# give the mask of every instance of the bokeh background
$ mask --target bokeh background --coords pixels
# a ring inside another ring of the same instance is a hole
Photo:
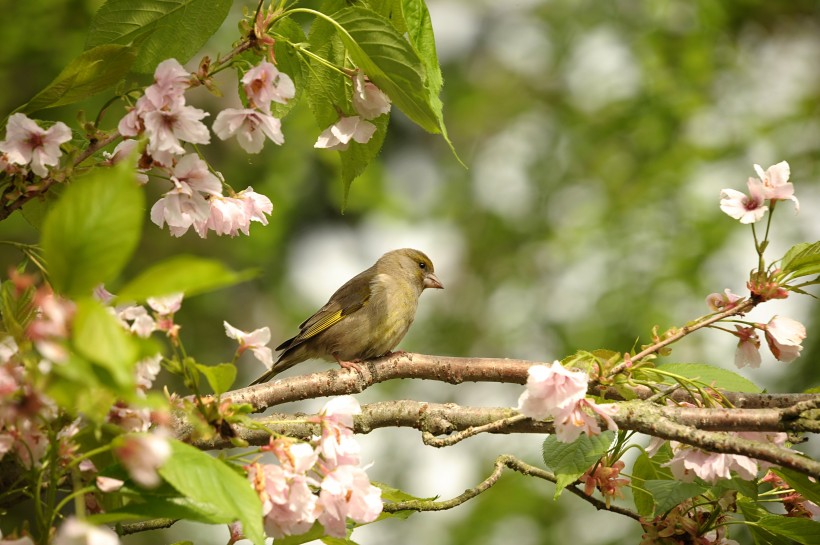
[[[237,190],[250,185],[271,198],[275,209],[267,228],[255,223],[250,237],[198,239],[193,232],[177,240],[149,222],[129,275],[162,258],[180,253],[217,256],[235,269],[256,268],[259,273],[251,282],[188,300],[179,315],[186,350],[207,364],[230,360],[234,346],[223,336],[222,319],[246,330],[269,325],[275,343],[292,335],[297,325],[346,280],[390,249],[411,245],[429,254],[446,289],[423,295],[416,323],[400,348],[425,353],[552,360],[582,349],[608,348],[623,351],[648,339],[651,326],[669,327],[706,313],[705,295],[728,288],[742,294],[747,273],[756,263],[750,231],[718,210],[721,188],[744,190],[753,165],[789,161],[802,212],[794,216],[790,202],[777,207],[769,258],[777,258],[793,243],[820,239],[820,3],[813,0],[770,2],[763,0],[545,1],[429,0],[444,77],[445,122],[466,169],[458,164],[440,137],[422,132],[394,109],[383,153],[352,187],[344,214],[336,153],[311,148],[320,131],[303,103],[284,120],[285,146],[267,144],[262,154],[248,157],[234,141],[214,141],[204,152]],[[457,509],[376,524],[353,533],[356,542],[461,544],[544,543],[637,543],[641,532],[635,523],[594,509],[571,495],[552,502],[553,486],[509,473],[489,492]],[[380,430],[361,438],[371,477],[421,496],[453,497],[487,476],[495,455],[508,452],[539,465],[541,437],[477,437],[445,450],[425,447],[414,430]],[[37,92],[83,49],[86,28],[101,0],[29,1],[3,3],[0,108],[3,116]],[[810,331],[802,357],[786,366],[765,353],[762,368],[740,372],[771,391],[799,391],[818,384],[820,306],[808,298],[793,298],[757,309],[751,318],[764,322],[778,312],[802,321]],[[402,398],[473,405],[514,406],[522,389],[508,385],[393,381],[358,395],[360,402]],[[715,330],[683,340],[667,361],[714,363],[731,368],[735,341]],[[191,539],[201,545],[225,543],[226,533],[198,525],[178,525],[163,535],[129,537],[130,543]],[[189,102],[212,113],[238,103],[235,74],[227,70],[219,80],[226,98],[217,99],[200,88],[188,94]],[[213,55],[230,49],[245,2],[237,1],[231,15],[203,52]],[[36,117],[64,120],[75,129],[78,109],[92,119],[108,95],[75,106],[41,112]],[[37,241],[36,234],[18,212],[0,226],[3,240]],[[240,386],[263,370],[248,354],[240,362]],[[314,361],[292,369],[289,374],[324,370],[328,365]],[[149,204],[166,189],[159,180],[148,184]],[[20,258],[2,245],[0,259],[3,269]],[[316,411],[323,399],[290,405],[291,410]],[[112,127],[122,112],[112,108],[105,120]]]

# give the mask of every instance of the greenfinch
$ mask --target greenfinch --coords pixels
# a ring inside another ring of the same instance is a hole
[[[301,324],[299,333],[276,348],[283,351],[271,369],[251,384],[257,384],[267,381],[279,373],[305,360],[314,359],[335,360],[344,368],[359,368],[357,362],[387,354],[402,340],[414,320],[420,295],[427,288],[444,288],[435,274],[431,260],[421,251],[406,248],[388,252],[378,259],[374,265],[352,278],[336,291],[325,305]]]

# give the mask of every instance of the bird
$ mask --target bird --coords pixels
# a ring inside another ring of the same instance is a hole
[[[358,362],[391,353],[406,334],[414,320],[420,295],[427,288],[444,289],[435,273],[433,264],[429,257],[419,250],[404,248],[385,253],[372,266],[350,279],[333,294],[325,305],[299,325],[298,334],[279,345],[275,350],[282,352],[269,371],[253,381],[251,385],[263,383],[290,367],[310,359],[321,359],[338,362],[341,367],[360,370]]]

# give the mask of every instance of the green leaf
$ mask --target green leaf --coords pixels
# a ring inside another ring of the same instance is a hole
[[[781,261],[781,275],[796,278],[816,274],[820,274],[820,241],[812,243],[803,243],[793,246],[784,256]]]
[[[376,125],[376,131],[368,142],[364,144],[351,141],[347,150],[340,151],[342,180],[344,185],[343,210],[347,202],[350,187],[354,179],[361,175],[373,159],[377,156],[381,149],[386,135],[389,118],[389,115],[382,115],[375,119],[368,121]]]
[[[105,372],[98,366],[72,352],[70,352],[68,361],[63,364],[53,366],[45,393],[70,415],[74,416],[81,415],[86,419],[98,424],[102,424],[108,416],[112,406],[119,398],[126,398],[133,393],[133,386],[126,389],[117,387],[111,377],[111,373]]]
[[[135,58],[135,51],[130,46],[109,44],[97,46],[87,50],[71,61],[54,80],[27,103],[17,110],[26,113],[70,104],[86,99],[115,85],[127,74]]]
[[[787,538],[805,545],[816,545],[820,544],[820,522],[808,519],[781,516],[777,515],[769,515],[760,518],[756,523],[761,527],[770,532]]]
[[[89,295],[93,287],[116,278],[131,256],[140,238],[144,209],[144,196],[134,179],[134,170],[129,161],[124,161],[113,168],[95,168],[88,173],[75,179],[66,189],[60,199],[49,213],[43,226],[42,246],[52,285],[56,291],[72,297]]]
[[[91,48],[103,44],[139,44],[139,50],[132,70],[141,73],[152,73],[159,62],[174,57],[181,63],[185,63],[194,56],[219,28],[229,12],[232,4],[232,0],[109,0],[98,10],[91,23],[86,48]]]
[[[571,443],[560,442],[555,435],[548,436],[543,443],[542,452],[545,465],[555,473],[558,478],[556,485],[555,497],[560,496],[561,491],[576,480],[606,453],[614,440],[615,434],[611,431],[606,431],[596,436],[590,436],[583,434]]]
[[[687,378],[701,381],[707,385],[731,391],[751,393],[760,393],[762,390],[752,382],[744,377],[734,372],[707,364],[689,363],[669,363],[658,366],[658,369],[671,373],[681,375]],[[664,377],[664,381],[668,383],[676,382],[670,377]]]
[[[646,489],[645,482],[659,480],[671,480],[673,479],[670,469],[661,466],[669,460],[669,453],[668,449],[664,449],[655,456],[651,458],[645,453],[641,453],[635,461],[632,472],[632,488],[634,504],[639,514],[643,516],[652,516],[655,510],[655,501],[653,495]]]
[[[276,545],[299,545],[321,539],[326,534],[324,527],[317,521],[306,533],[299,535],[284,536],[284,537],[275,539]]]
[[[22,207],[21,212],[28,223],[37,230],[41,231],[48,213],[58,201],[66,185],[52,185],[44,196],[30,200]]]
[[[754,539],[755,545],[791,545],[793,541],[788,541],[779,536],[756,524],[761,519],[772,515],[771,513],[761,507],[756,503],[744,497],[739,497],[737,504],[747,523],[752,523],[747,525]]]
[[[134,301],[141,302],[150,297],[159,297],[181,292],[189,296],[241,282],[253,275],[254,271],[246,271],[239,273],[232,271],[219,261],[187,255],[180,255],[165,260],[150,267],[124,286],[118,293],[118,298],[123,301]]]
[[[407,116],[421,127],[431,133],[442,133],[443,122],[440,110],[436,110],[430,100],[430,91],[426,68],[413,47],[391,24],[389,20],[368,9],[354,6],[339,11],[331,16],[342,29],[339,34],[353,61]]]
[[[751,499],[757,499],[758,495],[758,487],[756,481],[745,480],[738,477],[733,477],[730,479],[723,479],[718,481],[713,487],[713,491],[716,497],[719,497],[723,495],[728,491],[736,491]]]
[[[702,494],[706,492],[707,488],[696,483],[690,483],[673,480],[648,480],[644,482],[644,487],[653,497],[655,501],[656,512],[660,513],[664,513],[676,506],[685,500]]]
[[[248,480],[227,464],[191,446],[171,439],[172,455],[159,470],[160,475],[181,494],[189,499],[200,510],[216,513],[228,519],[241,521],[245,535],[256,545],[264,545],[265,537],[262,526],[262,508],[260,500]]]
[[[89,298],[77,301],[77,309],[73,320],[72,337],[73,344],[79,354],[108,371],[116,384],[126,392],[134,386],[134,365],[139,354],[139,347],[111,313],[97,301]]]
[[[141,497],[145,502],[132,502],[123,507],[114,510],[89,517],[89,521],[98,524],[109,524],[118,522],[159,518],[183,519],[197,522],[215,524],[225,524],[233,522],[234,518],[226,515],[209,504],[205,505],[193,502],[186,498],[174,497],[163,497],[145,492]]]
[[[381,497],[383,501],[392,502],[415,501],[415,500],[424,501],[434,501],[439,496],[435,496],[424,498],[418,497],[380,482],[372,481],[371,484],[379,488],[382,492]]]
[[[220,395],[230,389],[236,377],[237,369],[235,365],[228,363],[222,363],[214,366],[210,366],[196,363],[196,367],[202,375],[204,375],[215,395]]]
[[[808,500],[820,506],[820,488],[816,482],[812,482],[809,477],[803,474],[787,468],[778,468],[771,471],[777,474],[787,482],[792,488],[803,496]]]

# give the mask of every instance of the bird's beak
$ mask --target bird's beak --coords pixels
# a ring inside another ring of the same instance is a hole
[[[425,276],[423,284],[424,288],[429,288],[444,289],[444,287],[434,273],[429,273]]]

